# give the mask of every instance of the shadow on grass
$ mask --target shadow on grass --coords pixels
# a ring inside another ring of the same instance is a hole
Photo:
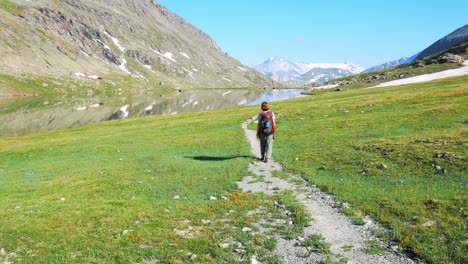
[[[193,157],[187,156],[184,158],[189,158],[200,161],[222,161],[239,158],[252,158],[252,156],[242,155],[238,156],[233,156],[223,157],[205,156],[195,156]]]

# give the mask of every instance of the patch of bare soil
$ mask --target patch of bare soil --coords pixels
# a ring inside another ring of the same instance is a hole
[[[398,263],[403,264],[415,262],[397,251],[397,247],[384,243],[373,234],[372,230],[382,229],[379,225],[367,216],[364,225],[356,225],[346,216],[334,207],[335,201],[334,197],[321,191],[315,186],[308,183],[302,178],[296,175],[290,175],[290,179],[284,180],[273,176],[274,171],[283,170],[282,165],[272,160],[268,164],[260,161],[255,162],[249,166],[249,172],[254,176],[247,176],[238,185],[244,192],[259,192],[271,195],[286,190],[292,190],[297,200],[301,203],[312,219],[309,227],[304,228],[304,236],[289,240],[278,235],[278,239],[275,254],[281,257],[284,263],[323,263],[331,256],[333,260],[338,263]],[[325,242],[329,244],[331,253],[327,255],[303,245],[304,239],[314,235],[318,235],[324,238]],[[252,147],[252,152],[256,157],[260,156],[259,142],[256,138],[256,132],[248,129],[247,125],[255,119],[255,117],[241,124]],[[386,253],[380,255],[368,253],[369,242],[381,244]]]

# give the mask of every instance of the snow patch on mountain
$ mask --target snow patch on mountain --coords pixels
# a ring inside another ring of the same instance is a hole
[[[116,38],[112,36],[106,31],[104,31],[105,34],[109,37],[110,37],[115,46],[117,46],[117,47],[121,52],[125,52],[125,48],[121,45],[119,40]]]
[[[189,55],[188,55],[184,52],[179,52],[180,54],[188,59],[191,59]]]

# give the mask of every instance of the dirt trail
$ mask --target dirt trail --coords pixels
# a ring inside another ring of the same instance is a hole
[[[369,254],[364,251],[370,240],[379,241],[370,231],[378,227],[377,223],[366,217],[366,225],[354,225],[350,219],[333,207],[334,197],[322,192],[315,186],[309,184],[299,176],[291,175],[290,179],[286,181],[272,176],[272,172],[283,169],[280,164],[272,160],[268,163],[257,161],[249,166],[249,171],[256,177],[247,176],[238,184],[244,192],[262,192],[270,195],[283,190],[292,190],[297,200],[302,203],[313,220],[310,222],[310,226],[304,229],[304,237],[308,237],[313,234],[320,234],[330,246],[331,254],[337,259],[347,259],[349,264],[356,263],[399,263],[403,264],[415,262],[395,250],[395,246],[386,248],[386,254],[382,256]],[[322,263],[326,259],[325,255],[314,252],[300,245],[301,238],[290,240],[279,237],[275,253],[282,258],[284,263]],[[256,157],[260,156],[259,142],[256,138],[256,132],[248,129],[247,125],[255,119],[255,117],[241,124],[252,147],[252,152]],[[258,182],[258,178],[263,179]]]

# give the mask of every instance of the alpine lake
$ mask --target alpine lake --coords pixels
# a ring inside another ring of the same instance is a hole
[[[206,111],[243,106],[249,106],[259,104],[263,101],[273,102],[302,96],[302,89],[275,89],[271,90],[223,89],[211,90],[193,90],[170,96],[141,96],[106,98],[91,98],[43,97],[43,96],[0,99],[0,138],[14,137],[44,131],[72,128],[105,121],[140,117],[152,115],[171,115],[181,113]]]

